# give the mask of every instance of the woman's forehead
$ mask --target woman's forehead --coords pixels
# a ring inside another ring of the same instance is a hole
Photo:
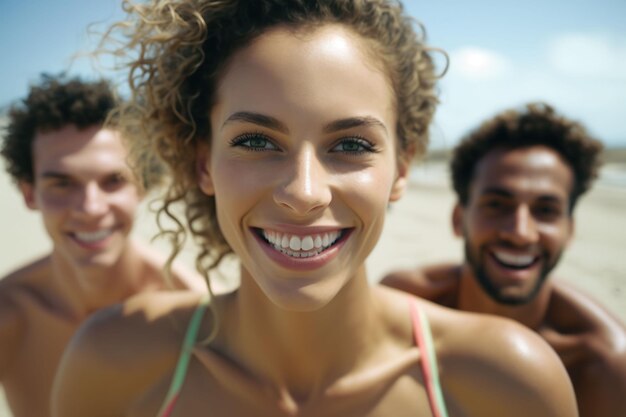
[[[221,125],[231,113],[244,111],[264,114],[302,111],[310,117],[321,116],[332,111],[339,118],[352,116],[351,112],[383,119],[390,129],[395,126],[395,96],[385,74],[377,68],[370,55],[363,52],[361,43],[352,32],[338,25],[328,25],[302,36],[294,36],[293,31],[286,28],[277,27],[265,33],[254,41],[234,54],[218,85],[216,103],[212,112],[212,122]]]

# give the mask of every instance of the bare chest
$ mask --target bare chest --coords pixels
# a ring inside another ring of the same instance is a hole
[[[49,400],[51,387],[56,371],[64,350],[67,344],[76,330],[77,325],[62,318],[44,307],[32,305],[26,305],[22,312],[24,318],[19,345],[3,379],[3,386],[8,401],[16,416],[27,415],[47,415],[49,411]]]
[[[419,373],[410,370],[391,381],[348,395],[322,395],[313,399],[293,403],[281,401],[279,395],[267,387],[262,385],[252,388],[246,383],[239,385],[227,376],[223,378],[211,375],[200,365],[192,363],[179,396],[173,401],[168,403],[166,399],[171,379],[171,374],[149,389],[133,406],[126,415],[130,417],[166,416],[173,417],[192,417],[196,416],[209,417],[235,416],[242,417],[379,417],[424,417],[431,416],[432,412]],[[163,414],[165,409],[170,409],[170,414]]]

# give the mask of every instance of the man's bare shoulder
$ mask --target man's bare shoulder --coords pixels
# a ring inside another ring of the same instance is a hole
[[[554,280],[551,301],[545,325],[539,332],[559,355],[571,375],[579,400],[582,415],[613,416],[626,414],[626,399],[623,394],[626,390],[626,326],[598,302],[591,297],[570,284],[560,280]]]
[[[36,286],[50,276],[51,261],[49,256],[45,256],[27,264],[11,272],[0,279],[0,294],[4,294],[18,287],[31,286]]]
[[[8,275],[0,279],[0,332],[2,327],[2,323],[7,317],[12,316],[19,315],[21,310],[27,305],[38,304],[45,305],[50,303],[51,291],[48,284],[50,280],[50,257],[44,257],[20,268],[12,272]]]
[[[618,352],[626,352],[626,325],[601,305],[597,300],[570,284],[561,280],[554,280],[552,286],[553,290],[549,308],[546,319],[548,330],[564,335],[571,335],[586,338],[592,338],[596,341],[592,344],[597,348]]]
[[[402,270],[394,271],[388,274],[381,280],[381,284],[387,286],[407,292],[420,297],[448,307],[453,307],[455,303],[458,287],[461,265],[450,263],[443,263],[424,266],[410,270]]]
[[[437,354],[442,381],[449,393],[463,404],[483,404],[491,402],[500,415],[540,415],[575,416],[575,402],[572,387],[564,367],[554,351],[535,333],[514,321],[494,316],[456,311],[428,303],[424,309],[430,320],[434,339],[438,340]],[[468,391],[467,386],[481,387],[480,389]]]
[[[58,304],[57,295],[53,285],[51,265],[51,260],[49,256],[46,256],[22,267],[12,272],[0,280],[0,322],[5,321],[8,316],[17,316],[32,315],[33,312],[53,312]]]
[[[623,327],[623,324],[611,313],[602,306],[600,302],[575,286],[561,279],[552,279],[553,296],[552,301],[555,307],[562,307],[569,310],[574,309],[578,313],[573,318],[586,326],[596,327],[595,326],[601,327],[605,324],[617,323]]]
[[[0,280],[0,378],[3,374],[20,348],[23,334],[27,326],[28,312],[33,310],[32,306],[39,306],[48,304],[50,295],[45,284],[50,273],[49,258],[45,257],[20,268],[14,271]]]
[[[203,279],[198,273],[183,265],[179,262],[175,262],[172,266],[170,275],[165,274],[165,267],[167,260],[167,256],[154,248],[142,242],[133,240],[133,245],[137,253],[141,258],[146,269],[146,274],[150,276],[155,280],[162,281],[166,288],[177,289],[188,289],[201,292],[206,292],[206,286]]]

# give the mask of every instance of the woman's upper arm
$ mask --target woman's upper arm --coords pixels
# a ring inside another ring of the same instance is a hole
[[[74,347],[67,350],[63,360],[60,365],[54,382],[51,401],[52,411],[52,417],[76,417],[89,415],[93,417],[104,416],[122,416],[121,412],[117,413],[113,408],[110,399],[109,389],[116,381],[110,377],[110,373],[106,372],[106,367],[94,358],[92,354],[84,351],[80,340]]]
[[[578,416],[573,388],[566,371],[557,355],[539,336],[528,329],[509,320],[490,318],[476,326],[467,326],[475,331],[472,338],[468,338],[455,354],[445,361],[442,368],[445,372],[442,378],[456,404],[466,411],[467,416],[494,417],[504,416],[511,417],[574,417]]]
[[[116,319],[112,318],[120,312],[114,309],[98,312],[83,324],[73,338],[66,349],[57,371],[52,390],[51,405],[52,417],[76,417],[87,416],[94,417],[105,416],[109,417],[122,416],[124,411],[120,405],[123,394],[121,387],[124,383],[125,379],[119,363],[115,363],[115,355],[110,355],[111,351],[115,349],[115,344],[120,344],[118,339],[109,337],[110,329]]]
[[[186,323],[201,294],[186,292],[153,292],[140,294],[128,300],[123,304],[100,310],[83,324],[70,343],[63,356],[54,382],[51,401],[53,417],[120,417],[125,415],[135,402],[174,368],[179,353],[182,335],[173,324],[177,321],[170,313],[177,307],[182,306],[184,311],[180,323]]]

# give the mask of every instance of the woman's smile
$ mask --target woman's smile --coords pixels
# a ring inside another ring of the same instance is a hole
[[[350,236],[353,229],[349,228],[339,229],[335,228],[324,232],[315,232],[304,230],[298,233],[289,233],[268,229],[252,229],[258,242],[269,257],[281,267],[296,270],[307,270],[320,268],[334,259]]]

